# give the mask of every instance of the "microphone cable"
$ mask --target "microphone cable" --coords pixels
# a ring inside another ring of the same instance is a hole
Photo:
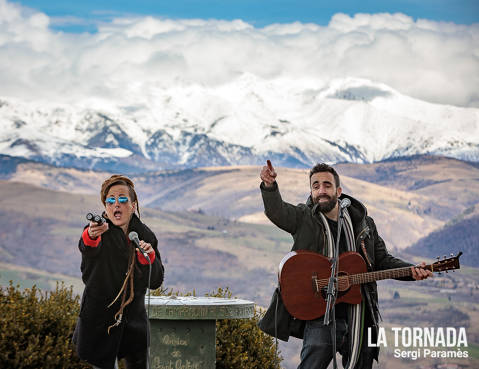
[[[150,340],[150,345],[147,346],[147,369],[151,368],[151,361],[150,348],[151,344],[150,329],[150,300],[151,292],[150,294],[151,278],[151,271],[152,269],[151,260],[146,252],[140,247],[139,242],[138,234],[133,231],[129,233],[128,238],[135,244],[137,249],[145,258],[148,262],[149,270],[147,288],[148,297],[147,310],[147,344]]]
[[[147,369],[151,369],[151,360],[150,349],[151,343],[150,330],[150,300],[151,292],[150,294],[151,276],[151,272],[152,268],[151,261],[147,253],[145,252],[146,253],[142,253],[146,258],[148,262],[149,270],[148,276],[147,291],[147,297],[148,295],[147,304],[147,319],[148,323],[147,328],[147,343],[150,343],[147,347]]]

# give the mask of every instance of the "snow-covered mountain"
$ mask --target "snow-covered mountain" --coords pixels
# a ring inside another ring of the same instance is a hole
[[[339,79],[321,87],[313,81],[262,80],[252,75],[244,75],[229,84],[213,88],[196,85],[169,87],[159,87],[145,98],[134,96],[127,104],[96,100],[68,104],[34,101],[27,102],[5,97],[0,99],[0,154],[26,158],[57,165],[129,172],[170,168],[263,163],[267,157],[275,164],[293,167],[309,166],[317,161],[336,162],[372,162],[394,157],[429,153],[448,156],[471,161],[479,161],[479,109],[434,104],[407,97],[385,85],[355,78]]]

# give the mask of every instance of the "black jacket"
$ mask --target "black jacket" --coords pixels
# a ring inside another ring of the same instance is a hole
[[[73,338],[79,357],[91,364],[105,368],[113,368],[116,357],[121,358],[131,353],[145,350],[149,344],[149,324],[146,312],[144,299],[148,282],[149,266],[140,264],[137,259],[134,274],[134,300],[124,308],[122,323],[118,326],[112,328],[109,335],[107,329],[115,322],[114,315],[120,309],[121,297],[108,309],[108,305],[115,299],[121,288],[127,272],[131,245],[121,228],[116,226],[108,220],[109,230],[102,234],[100,244],[96,247],[86,246],[81,237],[78,246],[82,255],[81,272],[85,287],[82,298],[80,312]],[[164,270],[157,246],[158,242],[153,232],[134,215],[129,224],[128,234],[132,230],[138,233],[139,239],[151,244],[155,251],[156,256],[151,268],[151,289],[159,288],[163,282]]]
[[[270,190],[262,184],[260,185],[266,216],[278,227],[292,234],[293,240],[292,250],[308,250],[324,254],[326,253],[326,233],[322,222],[319,217],[317,205],[313,204],[310,196],[306,204],[293,205],[283,201],[276,183]],[[403,267],[412,265],[394,257],[388,253],[384,242],[377,232],[373,219],[367,215],[367,211],[362,203],[350,196],[342,194],[340,198],[349,198],[352,204],[348,209],[353,225],[357,252],[364,256],[361,245],[363,239],[369,261],[368,270],[382,270]],[[263,331],[282,340],[287,341],[292,336],[303,339],[304,322],[292,317],[285,308],[278,289],[276,289],[269,307],[259,325]],[[366,305],[370,314],[369,321],[377,327],[378,315],[378,299],[376,282],[362,285],[362,291],[366,301]],[[401,278],[405,280],[412,280],[412,278]]]

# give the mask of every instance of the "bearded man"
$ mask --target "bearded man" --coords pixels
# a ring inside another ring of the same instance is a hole
[[[364,205],[354,198],[342,193],[339,176],[334,168],[324,163],[318,164],[310,170],[310,196],[305,204],[292,205],[282,200],[276,180],[277,174],[269,160],[266,166],[262,168],[260,176],[262,182],[260,186],[266,215],[275,225],[292,235],[293,239],[292,251],[301,250],[313,251],[328,257],[332,257],[338,231],[339,202],[347,198],[352,204],[344,210],[344,222],[339,244],[339,254],[349,251],[358,252],[363,258],[370,271],[407,267],[411,266],[412,278],[407,277],[402,280],[420,280],[431,276],[433,272],[420,268],[425,266],[424,262],[416,267],[389,254],[383,240],[378,234],[373,219],[367,215],[367,211]],[[336,331],[336,349],[342,356],[343,367],[350,369],[363,369],[372,368],[373,360],[378,358],[379,349],[375,347],[368,347],[367,342],[375,342],[375,336],[368,340],[366,327],[372,327],[373,336],[377,335],[379,317],[377,287],[376,282],[361,285],[361,293],[364,303],[353,305],[339,302],[335,307]],[[284,306],[277,288],[270,306],[259,325],[263,331],[286,342],[290,336],[304,339],[298,369],[326,369],[333,358],[331,331],[331,325],[323,325],[324,316],[310,321],[302,321],[291,316]]]

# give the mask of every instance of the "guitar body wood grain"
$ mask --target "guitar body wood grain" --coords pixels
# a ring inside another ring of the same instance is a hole
[[[288,253],[280,264],[279,279],[281,290],[281,295],[286,308],[291,315],[298,319],[305,320],[310,320],[318,318],[324,315],[326,307],[326,300],[325,302],[327,284],[330,273],[331,264],[329,259],[317,253],[309,251],[300,250]],[[361,295],[360,284],[351,284],[347,276],[366,272],[367,268],[365,263],[361,256],[355,252],[347,252],[340,255],[338,268],[339,280],[339,287],[338,296],[336,303],[342,302],[352,304],[359,304],[361,301]]]

